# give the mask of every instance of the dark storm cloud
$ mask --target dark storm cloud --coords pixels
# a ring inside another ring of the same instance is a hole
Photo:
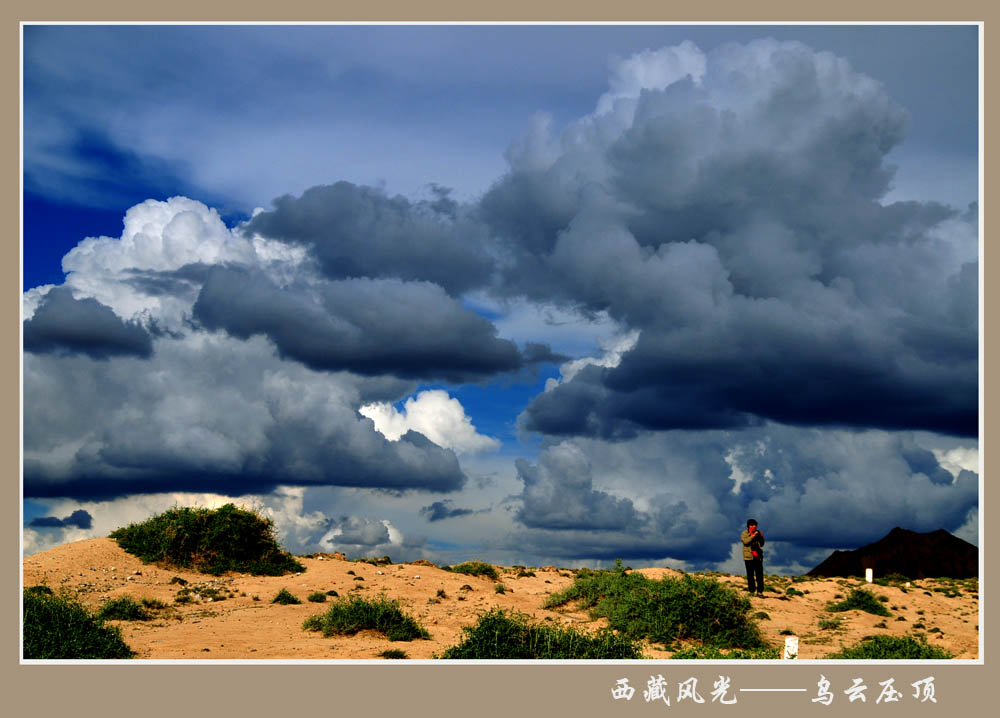
[[[326,276],[336,279],[356,277],[390,278],[432,281],[453,295],[486,284],[494,265],[485,230],[479,223],[455,216],[457,206],[440,187],[435,189],[436,199],[433,203],[412,203],[402,196],[388,197],[378,189],[339,182],[333,185],[312,187],[299,197],[284,196],[274,200],[274,210],[257,214],[246,226],[246,232],[308,247]]]
[[[454,453],[411,431],[392,443],[376,431],[371,421],[359,415],[356,407],[373,396],[395,401],[412,388],[411,384],[383,378],[355,378],[350,375],[312,372],[296,363],[281,362],[261,338],[244,342],[223,336],[164,341],[162,350],[143,363],[114,359],[99,363],[76,357],[26,355],[24,366],[24,496],[29,497],[111,497],[132,494],[180,491],[213,492],[233,496],[270,491],[276,486],[343,486],[409,491],[449,492],[459,489],[467,481]]]
[[[502,291],[606,312],[642,335],[617,367],[585,372],[533,402],[524,417],[527,429],[558,435],[630,436],[640,429],[734,428],[769,419],[792,424],[922,429],[970,437],[978,431],[978,271],[975,223],[955,209],[934,203],[881,203],[894,174],[885,157],[904,138],[908,116],[874,80],[852,73],[844,62],[794,43],[759,42],[746,47],[726,47],[708,56],[708,71],[698,84],[688,78],[619,102],[613,111],[573,125],[559,138],[527,143],[508,174],[482,199],[483,218],[511,245],[512,262],[503,267]]]
[[[638,519],[631,501],[617,498],[607,493],[593,489],[589,467],[584,456],[570,445],[564,445],[544,452],[538,465],[533,465],[522,459],[516,462],[518,477],[523,483],[523,506],[516,516],[517,520],[531,528],[558,529],[625,530]]]
[[[23,324],[24,350],[35,353],[83,354],[95,359],[107,359],[114,356],[132,356],[147,358],[152,354],[152,340],[150,335],[139,323],[122,321],[109,307],[92,298],[74,299],[71,289],[64,287],[58,287],[49,291],[36,309],[34,315]]]
[[[92,517],[87,511],[80,509],[72,512],[70,516],[60,519],[56,517],[39,517],[32,520],[28,525],[35,528],[55,528],[74,527],[82,529],[89,529],[92,525]]]
[[[434,522],[457,517],[476,513],[476,510],[461,508],[452,508],[452,502],[449,500],[437,501],[420,509],[420,514],[426,517],[429,522]]]
[[[222,329],[242,339],[263,334],[274,342],[282,356],[295,359],[317,370],[347,370],[366,375],[391,374],[406,378],[442,378],[457,381],[520,369],[523,360],[513,342],[497,338],[495,327],[487,320],[463,308],[435,285],[424,282],[405,282],[394,279],[350,279],[320,284],[314,294],[289,288],[281,289],[262,276],[220,267],[210,274],[194,306],[193,317],[207,329]]]
[[[567,440],[543,450],[537,464],[518,462],[518,476],[524,485],[515,519],[525,528],[512,536],[525,550],[575,559],[609,560],[615,558],[651,560],[670,558],[706,567],[729,558],[746,517],[756,517],[772,546],[771,561],[809,567],[832,549],[852,549],[879,539],[896,525],[923,532],[939,529],[957,531],[978,505],[978,476],[963,470],[954,478],[941,467],[933,453],[905,432],[820,430],[770,425],[736,433],[683,431],[641,435],[627,441]]]

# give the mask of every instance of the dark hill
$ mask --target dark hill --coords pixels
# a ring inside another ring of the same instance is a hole
[[[872,568],[876,578],[895,573],[914,579],[944,577],[965,578],[978,576],[978,548],[942,529],[927,533],[919,533],[896,527],[880,540],[852,551],[835,551],[825,560],[806,574],[810,576],[864,576],[866,568]]]

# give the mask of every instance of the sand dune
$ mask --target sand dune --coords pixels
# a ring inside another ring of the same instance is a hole
[[[298,559],[307,567],[304,573],[273,578],[230,573],[219,577],[144,564],[106,537],[59,546],[23,559],[24,587],[43,583],[55,590],[64,587],[78,594],[83,602],[95,609],[106,599],[122,596],[158,599],[170,607],[157,611],[154,621],[118,622],[124,638],[140,659],[376,659],[385,649],[402,649],[410,659],[429,659],[461,640],[462,627],[475,624],[478,614],[496,606],[518,610],[540,619],[591,630],[603,625],[581,611],[542,609],[545,597],[573,583],[573,572],[549,567],[534,569],[535,576],[517,578],[518,569],[497,567],[507,591],[497,594],[493,580],[449,572],[421,563],[378,566],[327,555]],[[785,630],[800,636],[800,659],[818,658],[872,634],[912,635],[915,624],[923,624],[929,642],[965,659],[978,658],[978,596],[965,591],[952,598],[935,589],[948,585],[930,578],[919,581],[905,593],[897,587],[870,586],[875,593],[887,596],[892,619],[855,611],[829,615],[823,608],[836,597],[864,584],[859,579],[812,579],[793,583],[771,576],[765,582],[777,590],[753,599],[754,609],[769,616],[759,622],[769,643],[783,646]],[[342,597],[356,593],[373,598],[384,592],[388,597],[401,600],[407,612],[417,618],[431,634],[431,640],[392,642],[373,632],[329,638],[302,629],[303,620],[324,610],[326,604],[306,602],[307,594],[334,590]],[[270,601],[283,587],[304,601],[301,605],[277,605]],[[174,601],[182,586],[174,577],[187,581],[187,590],[202,599],[179,605]],[[652,644],[643,651],[648,658],[668,658],[671,652]],[[844,619],[837,629],[819,629],[819,621],[835,615]],[[678,572],[654,567],[640,571],[653,579]],[[719,575],[718,579],[742,588],[744,577]],[[805,595],[786,596],[784,591],[789,584]],[[212,593],[224,600],[211,600]]]

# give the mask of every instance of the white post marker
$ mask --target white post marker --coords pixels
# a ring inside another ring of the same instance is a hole
[[[873,581],[873,569],[871,568],[867,568],[866,571],[866,582],[868,583],[872,583]]]
[[[796,659],[798,654],[799,642],[798,636],[790,635],[785,637],[785,644],[782,658],[785,660]]]

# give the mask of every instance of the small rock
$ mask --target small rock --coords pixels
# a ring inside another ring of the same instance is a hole
[[[135,581],[134,576],[128,576],[126,580],[129,581]]]
[[[418,575],[416,575],[412,578],[417,579],[419,579],[422,578]]]
[[[384,572],[380,570],[375,572],[377,573],[375,574],[380,575],[384,575]]]
[[[321,556],[318,556],[317,559],[318,561],[322,561],[325,559]]]

